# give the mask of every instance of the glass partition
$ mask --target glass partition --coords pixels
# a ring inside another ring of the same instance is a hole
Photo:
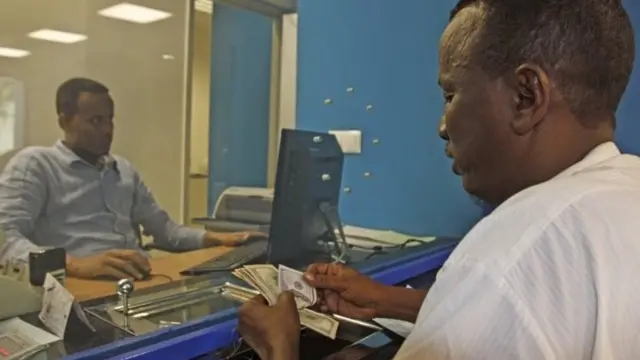
[[[0,5],[0,114],[0,153],[26,146],[50,146],[63,135],[58,125],[55,104],[55,91],[61,83],[73,77],[88,77],[103,83],[108,87],[115,101],[115,132],[113,152],[126,158],[135,165],[158,200],[174,219],[182,221],[185,186],[186,146],[186,115],[189,24],[190,2],[186,0],[141,0],[124,2],[115,0],[61,0],[51,1],[29,0],[3,0]],[[0,165],[4,166],[13,152],[0,156]]]
[[[126,317],[120,297],[113,296],[97,300],[86,304],[89,312],[104,321],[113,324],[130,332],[131,335],[140,335],[155,331],[162,328],[178,325],[238,307],[239,303],[229,300],[222,296],[223,285],[227,282],[238,282],[231,275],[225,274],[219,275],[214,275],[191,278],[138,291],[130,297]]]

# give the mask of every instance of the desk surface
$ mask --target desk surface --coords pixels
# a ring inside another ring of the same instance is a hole
[[[157,274],[160,276],[153,276],[147,280],[135,282],[136,288],[141,289],[169,282],[167,276],[174,280],[185,278],[179,273],[188,268],[223,254],[233,249],[229,247],[214,247],[189,252],[169,254],[151,258],[150,262],[152,270],[152,274]],[[117,281],[99,280],[89,280],[73,278],[67,278],[65,281],[65,286],[74,296],[79,301],[90,300],[115,294],[115,289]]]

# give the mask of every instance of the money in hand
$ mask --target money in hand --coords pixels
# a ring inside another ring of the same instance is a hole
[[[274,305],[280,292],[277,282],[278,274],[278,270],[272,265],[265,264],[263,265],[248,265],[233,271],[233,275],[244,281],[260,292],[260,293],[267,301],[270,305]]]
[[[227,283],[223,292],[223,296],[242,302],[247,301],[258,294],[261,294],[271,306],[275,304],[278,296],[282,291],[279,286],[281,270],[277,269],[271,265],[265,264],[263,265],[247,265],[242,268],[234,270],[233,274],[255,289],[246,288],[238,285]],[[295,291],[291,290],[296,296],[296,304],[298,305],[300,320],[301,324],[306,327],[334,340],[340,323],[332,316],[316,312],[306,308],[307,303],[313,304],[317,299],[317,294],[316,290],[305,283],[304,284],[313,290],[311,295],[304,291]],[[296,295],[299,293],[304,295],[309,300],[298,300],[303,298]],[[302,280],[302,274],[299,274],[300,280]],[[290,274],[287,272],[287,280]]]
[[[303,309],[299,309],[299,316],[301,325],[329,338],[335,339],[336,337],[339,326],[339,321],[329,315],[316,312],[306,308]],[[223,292],[223,296],[237,301],[244,302],[248,301],[261,292],[230,283],[227,283]]]
[[[280,265],[278,269],[278,286],[281,291],[291,291],[294,295],[298,309],[306,308],[312,306],[317,302],[318,296],[316,289],[306,283],[303,277],[303,273],[294,269],[290,268],[286,266]]]

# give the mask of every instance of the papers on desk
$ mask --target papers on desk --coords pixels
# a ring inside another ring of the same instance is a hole
[[[0,358],[10,360],[31,358],[36,354],[47,349],[52,344],[62,339],[57,337],[16,317],[11,319],[0,322]]]
[[[56,335],[63,339],[70,316],[74,313],[82,323],[84,323],[92,332],[96,331],[87,318],[84,311],[71,293],[49,273],[47,272],[43,286],[44,291],[42,307],[38,317],[45,326]]]
[[[384,248],[386,246],[399,246],[405,244],[410,239],[414,239],[419,240],[419,242],[408,243],[407,246],[413,246],[420,245],[420,241],[425,243],[435,240],[435,237],[415,236],[396,232],[389,230],[378,230],[346,225],[344,228],[344,232],[348,243],[355,246],[366,247],[380,246]]]
[[[414,323],[409,322],[401,320],[390,319],[382,318],[374,318],[373,321],[390,331],[404,338],[405,338],[412,332],[415,325]],[[407,288],[411,288],[411,286],[407,285]]]

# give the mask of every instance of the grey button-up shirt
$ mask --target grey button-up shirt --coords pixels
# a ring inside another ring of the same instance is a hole
[[[26,259],[30,251],[39,246],[64,247],[69,255],[86,256],[113,249],[140,249],[140,228],[144,229],[144,233],[153,237],[155,243],[163,247],[184,250],[201,248],[205,231],[177,225],[158,204],[132,164],[122,157],[114,156],[100,169],[84,161],[59,141],[52,147],[31,147],[23,150],[13,157],[0,177],[0,224],[5,232],[5,243],[0,246],[0,261]]]

